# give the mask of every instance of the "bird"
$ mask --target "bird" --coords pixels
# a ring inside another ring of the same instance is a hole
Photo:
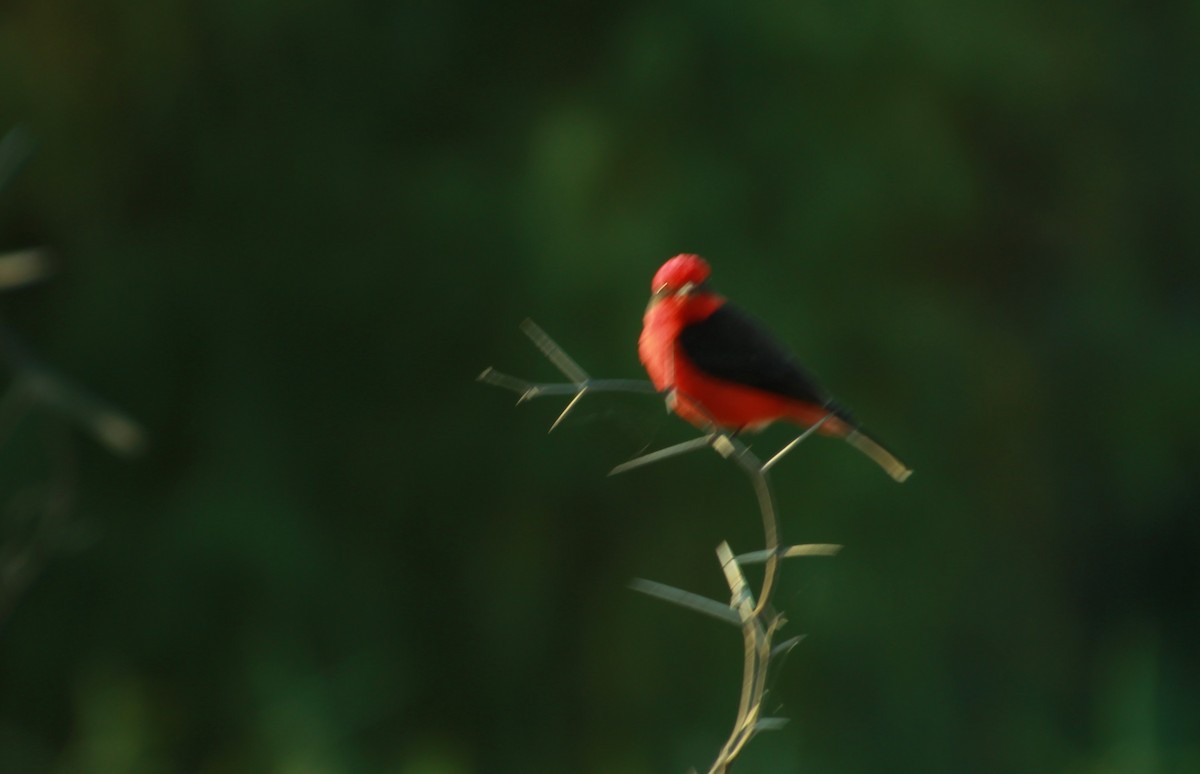
[[[666,394],[668,409],[702,430],[736,433],[758,431],[779,420],[808,428],[818,424],[820,434],[842,439],[875,462],[896,481],[904,482],[913,471],[872,436],[762,324],[710,289],[711,265],[699,255],[686,253],[669,258],[655,273],[638,343],[639,357],[656,389]]]

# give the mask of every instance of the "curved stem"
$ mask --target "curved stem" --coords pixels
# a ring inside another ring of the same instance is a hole
[[[800,546],[781,551],[778,509],[768,475],[770,468],[829,419],[827,415],[764,463],[739,439],[713,427],[708,434],[629,460],[610,471],[612,475],[708,446],[725,458],[733,461],[749,476],[761,514],[765,548],[743,556],[743,560],[764,561],[764,573],[757,600],[749,590],[739,561],[725,541],[716,549],[733,598],[728,607],[683,591],[644,580],[634,588],[727,621],[741,624],[745,648],[742,689],[734,727],[709,771],[713,774],[725,773],[756,732],[780,726],[783,720],[762,717],[768,674],[773,653],[772,640],[785,619],[772,610],[771,604],[780,569],[780,559],[787,555],[835,554],[837,546]],[[594,380],[542,330],[528,320],[521,327],[537,347],[570,381],[565,383],[533,383],[487,368],[478,380],[519,394],[519,402],[538,397],[555,395],[573,398],[555,423],[559,423],[587,392],[661,393],[650,382],[630,380]],[[779,646],[786,651],[798,640]]]

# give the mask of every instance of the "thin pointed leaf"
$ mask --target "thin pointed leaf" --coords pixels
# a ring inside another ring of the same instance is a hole
[[[754,725],[752,732],[756,734],[763,731],[770,731],[779,730],[785,727],[788,723],[789,719],[781,717],[767,717],[759,719]]]
[[[808,556],[835,556],[840,552],[843,546],[839,544],[799,544],[783,549],[780,555],[785,558]]]
[[[834,556],[844,547],[838,544],[802,544],[781,549],[778,553],[779,558],[787,558],[811,556]],[[764,550],[743,553],[734,558],[742,565],[762,563],[769,558],[771,552]]]
[[[583,387],[579,391],[563,410],[557,418],[552,424],[547,432],[553,432],[563,421],[567,416],[578,404],[586,392],[587,388]]]
[[[740,627],[742,623],[737,613],[728,606],[705,597],[664,584],[640,578],[634,578],[629,585],[631,589],[703,614],[732,625]]]
[[[613,468],[608,475],[617,475],[656,462],[709,446],[711,442],[711,436],[704,436],[687,441],[632,459]]]
[[[526,319],[521,324],[521,329],[531,340],[538,349],[568,378],[577,383],[586,382],[589,378],[588,374],[543,330],[530,319]]]
[[[524,380],[502,373],[491,367],[487,367],[475,380],[521,394],[527,393],[535,385]]]
[[[761,470],[764,474],[787,454],[814,433],[827,421],[833,416],[831,412],[803,432],[803,433],[788,444],[761,466]]]
[[[808,635],[797,635],[777,645],[771,650],[770,657],[773,660],[781,656],[785,656]]]

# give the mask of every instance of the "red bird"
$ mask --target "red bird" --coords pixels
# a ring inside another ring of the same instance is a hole
[[[808,427],[830,415],[818,431],[825,435],[842,438],[876,462],[896,481],[902,482],[913,472],[872,438],[862,428],[776,340],[754,320],[708,288],[709,264],[698,255],[681,254],[670,259],[656,272],[639,342],[639,356],[656,388],[668,394],[669,408],[700,429],[718,428],[726,431],[759,430],[780,419]]]

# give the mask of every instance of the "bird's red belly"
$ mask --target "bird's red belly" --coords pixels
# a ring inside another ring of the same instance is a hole
[[[720,428],[736,430],[743,428],[753,430],[760,429],[779,419],[791,419],[795,408],[795,402],[774,394],[749,387],[704,376],[677,373],[676,386],[676,413],[691,423],[703,428],[715,424]]]

